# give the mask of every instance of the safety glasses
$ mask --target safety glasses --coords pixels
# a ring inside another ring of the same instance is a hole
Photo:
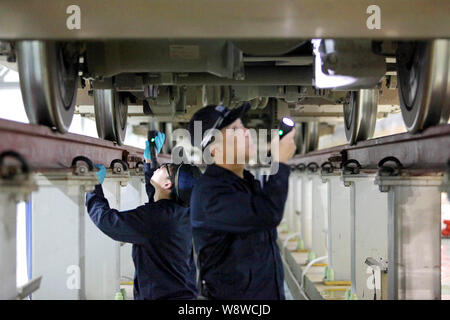
[[[174,179],[173,175],[170,172],[169,166],[170,167],[172,167],[172,164],[170,163],[165,163],[161,165],[160,168],[165,167],[165,168],[167,171],[168,176],[169,180],[173,183]]]

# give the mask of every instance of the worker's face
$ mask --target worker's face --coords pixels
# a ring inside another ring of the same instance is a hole
[[[223,163],[232,164],[241,164],[248,163],[250,156],[254,151],[254,144],[249,129],[245,128],[240,118],[221,130],[222,134],[222,141],[218,141],[213,148],[215,155],[223,154]]]
[[[161,167],[154,171],[154,172],[150,180],[151,184],[156,188],[158,188],[160,192],[169,193],[170,193],[172,186],[166,166],[161,166]]]

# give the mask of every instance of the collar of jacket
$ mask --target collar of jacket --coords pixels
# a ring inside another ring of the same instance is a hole
[[[242,181],[243,179],[237,175],[233,172],[229,170],[215,164],[212,164],[207,166],[205,173],[205,175],[212,176],[220,176],[224,177],[224,176],[240,180]],[[252,182],[254,179],[253,175],[248,171],[244,169],[244,180]]]

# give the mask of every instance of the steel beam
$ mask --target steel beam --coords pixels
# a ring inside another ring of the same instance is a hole
[[[244,79],[240,80],[222,78],[211,74],[201,73],[193,73],[176,76],[171,84],[178,85],[194,86],[207,84],[208,85],[218,85],[247,86],[251,85],[264,86],[285,85],[308,86],[312,86],[313,70],[310,66],[289,67],[283,66],[278,67],[246,67],[244,71]],[[147,78],[144,84],[164,84],[164,80],[162,80],[160,76],[153,78]]]
[[[306,173],[301,176],[302,181],[301,196],[301,211],[300,215],[301,223],[301,232],[303,240],[304,245],[304,249],[311,250],[312,248],[312,233],[313,225],[312,227],[313,213],[313,202],[312,204],[313,186],[312,180]]]
[[[63,177],[37,175],[36,180],[39,186],[39,191],[32,194],[33,213],[32,226],[32,249],[33,277],[43,275],[41,288],[32,296],[36,299],[52,299],[73,300],[86,299],[86,258],[85,254],[86,234],[85,222],[86,217],[85,208],[85,191],[92,190],[96,182],[95,174],[93,172],[89,177],[77,179],[76,177]]]
[[[388,253],[388,298],[405,300],[441,300],[441,294],[441,190],[442,176],[377,176],[375,181],[383,191],[388,191],[388,206],[389,210],[388,237],[389,242]]]
[[[321,178],[319,174],[311,174],[312,184],[312,244],[311,251],[314,253],[315,257],[320,257],[328,255],[327,233],[328,223],[327,217],[328,217],[327,185],[323,183]]]
[[[381,298],[382,294],[380,269],[373,275],[370,268],[365,262],[367,258],[373,258],[379,261],[388,261],[388,199],[386,194],[380,192],[374,182],[375,175],[371,174],[362,173],[353,175],[343,174],[341,177],[344,185],[350,188],[351,228],[350,226],[351,238],[351,291],[358,299],[365,300],[373,300],[376,289],[377,300]],[[375,276],[375,285],[373,284],[374,278]]]
[[[69,168],[74,157],[82,155],[88,157],[92,162],[109,166],[112,160],[117,159],[121,159],[127,162],[130,168],[134,168],[136,161],[143,161],[143,149],[127,146],[119,146],[112,142],[76,134],[69,133],[63,134],[53,131],[48,127],[0,119],[0,152],[7,150],[14,150],[24,155],[32,168],[36,170],[43,169],[54,169]],[[157,156],[159,162],[166,162],[170,160],[170,156],[161,154]]]
[[[380,160],[388,156],[395,156],[407,169],[427,169],[435,171],[445,171],[447,162],[450,157],[450,124],[443,125],[432,127],[419,134],[414,134],[404,133],[387,136],[360,142],[353,146],[347,145],[329,148],[312,152],[305,155],[296,156],[288,162],[292,165],[302,163],[307,164],[313,162],[320,164],[329,161],[330,157],[340,156],[349,159],[355,159],[365,168],[369,168],[376,169]]]
[[[351,278],[351,267],[350,263],[351,259],[350,244],[350,224],[351,220],[350,199],[350,189],[343,186],[341,180],[339,171],[335,171],[330,174],[321,174],[322,180],[326,185],[327,189],[328,225],[328,258],[329,264],[328,269],[331,270],[328,274],[333,275],[329,281],[349,281]]]
[[[95,226],[87,215],[85,204],[85,195],[87,191],[91,191],[98,182],[95,173],[88,172],[84,175],[76,176],[72,174],[54,170],[34,175],[39,186],[39,191],[33,194],[33,275],[43,275],[41,288],[33,297],[37,299],[66,299],[71,300],[114,299],[115,294],[120,291],[120,243],[113,240],[106,236]],[[130,174],[113,174],[109,169],[102,187],[111,207],[120,209],[121,195],[121,189],[130,179]],[[56,204],[58,210],[54,210]]]
[[[297,249],[303,249],[303,242],[301,230],[300,221],[301,202],[299,201],[301,197],[301,189],[298,189],[302,182],[301,175],[298,171],[292,170],[289,178],[289,182],[288,195],[285,206],[283,216],[283,222],[287,227],[287,232],[289,233],[290,241],[297,241]]]
[[[113,240],[96,227],[88,216],[86,211],[86,247],[85,251],[86,257],[86,300],[109,300],[114,299],[116,293],[120,292],[120,278],[121,272],[120,267],[121,251],[119,242]],[[103,186],[104,194],[111,208],[120,210],[122,201],[125,200],[122,196],[122,190],[128,187],[131,178],[127,175],[115,177],[111,177],[105,179]],[[138,206],[138,202],[136,202],[134,207]]]
[[[298,234],[301,230],[300,216],[301,208],[301,204],[302,184],[301,175],[298,171],[294,170],[295,171],[291,171],[291,175],[293,182],[292,181],[293,205],[293,231]]]
[[[32,175],[27,172],[16,171],[12,176],[4,175],[9,171],[2,158],[2,163],[5,167],[0,168],[2,172],[2,177],[0,177],[0,272],[0,300],[11,299],[22,299],[39,288],[40,282],[40,278],[34,279],[20,288],[16,288],[17,237],[17,203],[24,201],[29,201],[31,192],[38,190]]]
[[[294,211],[295,211],[294,207],[293,200],[295,196],[293,192],[293,184],[294,182],[291,176],[289,177],[288,192],[287,199],[285,205],[283,217],[287,220],[288,232],[293,233],[295,232],[294,223]]]
[[[15,200],[13,195],[9,192],[0,192],[0,258],[0,300],[6,300],[15,299],[17,294],[16,285],[16,225],[17,203]]]
[[[149,201],[145,189],[145,180],[143,176],[132,176],[128,184],[124,187],[120,189],[121,195],[120,210],[128,210],[133,209]],[[120,252],[120,272],[121,280],[130,281],[134,279],[135,268],[132,259],[132,244],[128,243],[121,243]]]
[[[275,1],[245,0],[155,0],[151,1],[131,0],[127,1],[117,0],[104,1],[100,0],[77,0],[75,4],[79,6],[81,22],[80,29],[68,29],[67,22],[74,12],[67,13],[68,7],[74,3],[69,1],[51,0],[40,2],[33,0],[2,0],[0,4],[0,39],[70,39],[74,40],[113,39],[196,39],[284,39],[333,38],[387,38],[391,39],[408,38],[448,38],[450,27],[448,16],[450,4],[447,0],[377,0],[376,4],[380,10],[381,25],[379,29],[368,29],[367,21],[374,13],[367,8],[375,3],[371,0],[347,0],[338,2],[333,0],[279,0]]]

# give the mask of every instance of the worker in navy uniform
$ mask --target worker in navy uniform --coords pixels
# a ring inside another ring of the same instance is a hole
[[[248,103],[231,110],[223,106],[206,106],[195,113],[188,124],[192,142],[194,146],[194,121],[202,121],[202,142],[201,146],[204,151],[208,148],[214,163],[207,166],[206,170],[193,189],[191,199],[191,218],[194,246],[197,254],[201,295],[207,299],[246,299],[285,300],[283,267],[279,250],[276,242],[277,236],[276,228],[281,222],[288,191],[288,181],[290,170],[286,163],[295,153],[294,129],[280,141],[278,135],[271,143],[272,163],[279,163],[278,171],[269,177],[263,188],[250,172],[244,169],[245,164],[236,163],[236,154],[243,151],[247,162],[253,145],[248,129],[244,127],[241,118],[249,108]],[[223,139],[209,140],[207,132],[210,128],[222,131]],[[226,163],[227,148],[234,148],[234,163]],[[245,143],[239,144],[240,135],[244,135]],[[228,129],[233,130],[229,138],[224,131]],[[273,150],[279,141],[279,153]],[[221,153],[224,161],[217,158]]]
[[[145,162],[145,175],[146,189],[149,202],[132,210],[120,211],[110,208],[107,200],[104,196],[101,184],[106,172],[104,166],[96,165],[100,170],[98,174],[100,182],[92,193],[87,193],[86,204],[89,215],[96,226],[108,236],[117,241],[132,243],[132,256],[135,266],[134,289],[134,300],[177,299],[197,299],[196,270],[193,254],[192,236],[190,222],[189,207],[180,203],[174,195],[174,175],[177,174],[177,179],[183,179],[178,177],[180,166],[169,164],[163,165],[156,170],[150,169],[150,153],[148,140],[144,154]],[[189,179],[189,169],[188,176],[184,175],[183,180],[184,186],[177,186],[188,194],[192,189],[192,185],[197,179]],[[165,138],[160,132],[156,138],[157,152],[160,151]],[[191,168],[199,169],[193,166],[182,164]]]

